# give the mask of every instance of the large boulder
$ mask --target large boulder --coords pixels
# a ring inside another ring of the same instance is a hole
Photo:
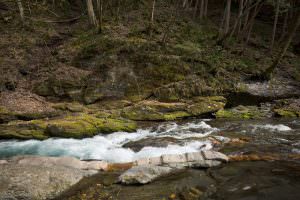
[[[5,123],[14,120],[19,119],[26,120],[43,118],[47,117],[51,117],[59,115],[59,112],[52,108],[49,103],[44,100],[44,98],[29,92],[19,91],[13,92],[4,92],[0,94],[0,123]]]
[[[226,99],[222,97],[197,97],[192,100],[188,101],[178,102],[174,103],[170,103],[155,101],[146,100],[138,103],[132,106],[124,108],[122,112],[122,116],[129,119],[134,120],[147,121],[145,120],[160,121],[174,120],[176,119],[194,116],[198,116],[212,113],[217,111],[221,109],[225,106]]]
[[[42,157],[41,158],[35,157],[31,157],[27,158],[23,157],[21,158],[17,158],[4,162],[0,166],[1,173],[0,176],[0,199],[5,199],[16,200],[20,199],[25,200],[35,200],[52,199],[62,192],[80,181],[83,177],[95,174],[98,171],[88,168],[86,170],[81,167],[84,165],[75,166],[82,161],[69,158],[62,158],[58,159]]]
[[[171,83],[167,85],[160,87],[155,90],[154,91],[154,96],[161,100],[168,101],[172,100],[170,101],[178,100],[186,98],[191,98],[197,96],[210,96],[227,94],[228,92],[232,92],[235,90],[232,84],[231,84],[227,82],[227,85],[216,80],[207,81],[196,76],[192,76],[182,81]]]
[[[277,80],[273,80],[268,82],[263,82],[243,83],[239,83],[236,87],[238,92],[241,93],[247,94],[258,97],[270,99],[288,98],[296,96],[300,97],[300,85],[295,84],[285,80]]]
[[[50,137],[77,138],[91,137],[100,133],[109,133],[121,131],[132,132],[136,130],[137,126],[135,122],[129,120],[104,117],[97,117],[93,115],[86,114],[80,113],[82,114],[72,115],[66,116],[62,118],[34,120],[26,122],[14,122],[0,126],[0,139],[46,139]]]

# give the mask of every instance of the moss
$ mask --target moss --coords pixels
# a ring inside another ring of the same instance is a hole
[[[253,106],[239,106],[231,109],[221,110],[220,110],[215,114],[216,118],[243,119],[257,119],[266,118],[269,114],[267,111],[261,110],[257,107]]]
[[[277,116],[284,117],[292,117],[290,118],[300,117],[300,112],[290,110],[282,109],[274,109],[274,111]]]
[[[48,137],[48,136],[44,134],[44,130],[37,127],[33,126],[29,124],[23,124],[15,123],[17,124],[2,125],[0,128],[0,139],[19,139],[23,140],[28,139],[36,139],[40,140],[47,139]]]
[[[169,121],[178,119],[192,116],[187,112],[183,111],[179,111],[177,112],[176,112],[164,114],[164,120]]]
[[[78,138],[91,137],[99,133],[110,133],[120,131],[131,132],[136,130],[137,126],[134,122],[126,120],[121,119],[105,118],[98,118],[92,115],[81,114],[76,116],[68,116],[62,119],[53,120],[45,121],[39,120],[41,121],[33,121],[34,124],[42,128],[45,128],[45,132],[50,136],[56,137],[73,138]]]
[[[86,110],[85,106],[77,102],[74,102],[70,103],[58,103],[53,105],[52,107],[59,110],[73,112],[82,112]]]
[[[163,121],[172,120],[189,117],[202,115],[205,114],[212,113],[221,109],[224,107],[226,99],[223,97],[200,97],[192,100],[194,101],[189,101],[177,103],[169,103],[154,101],[144,101],[132,106],[123,109],[121,115],[126,118],[133,120],[142,121],[148,121],[146,120],[155,121]]]

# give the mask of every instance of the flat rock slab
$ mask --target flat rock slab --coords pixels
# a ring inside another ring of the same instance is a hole
[[[10,200],[38,200],[51,199],[55,197],[59,194],[73,185],[79,182],[83,177],[93,175],[98,171],[92,170],[82,170],[68,167],[58,166],[42,166],[19,164],[8,162],[8,163],[0,165],[0,199],[3,200],[5,199]]]
[[[119,178],[119,181],[123,184],[146,184],[151,182],[159,177],[166,175],[171,173],[174,169],[170,167],[158,166],[136,166],[132,168],[123,173]]]
[[[214,166],[218,164],[221,164],[221,162],[228,162],[228,158],[225,154],[218,152],[210,150],[206,150],[208,151],[202,151],[189,153],[179,154],[168,154],[157,157],[143,158],[135,161],[134,164],[138,166],[156,165],[157,166],[171,166],[173,167],[177,165],[180,166],[193,166],[193,164],[197,164],[198,162],[198,166]],[[214,161],[219,161],[217,162],[212,162]]]
[[[228,162],[229,160],[229,158],[224,154],[219,152],[208,150],[210,151],[202,151],[203,157],[207,160],[215,160],[224,162]]]
[[[33,156],[17,156],[8,161],[17,164],[25,165],[40,166],[48,167],[57,166],[68,167],[76,169],[87,170],[106,170],[108,166],[108,163],[103,161],[82,161],[76,158],[72,157],[53,157]]]

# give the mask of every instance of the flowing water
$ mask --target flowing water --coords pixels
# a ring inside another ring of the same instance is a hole
[[[196,188],[202,194],[204,199],[295,199],[300,199],[300,119],[246,120],[242,121],[193,119],[188,121],[155,123],[147,125],[133,133],[118,132],[106,135],[100,134],[92,138],[81,139],[65,139],[53,138],[43,141],[31,140],[23,141],[9,140],[0,142],[0,158],[4,158],[19,155],[72,156],[85,160],[95,159],[113,162],[128,162],[140,158],[158,156],[164,154],[173,154],[198,151],[202,149],[216,149],[229,155],[253,154],[262,155],[271,155],[280,157],[280,161],[259,161],[253,162],[245,161],[228,163],[218,168],[206,170],[187,170],[181,173],[154,182],[145,186],[122,186],[114,183],[119,173],[101,173],[94,178],[86,179],[58,199],[79,199],[83,191],[91,195],[93,199],[107,199],[102,197],[106,195],[116,199],[132,200],[139,199],[161,199],[173,193],[180,194],[177,199],[200,199],[200,197],[188,197],[188,195],[196,193],[192,188]],[[99,184],[106,185],[100,192],[97,188]],[[237,138],[242,142],[231,142]],[[217,145],[214,140],[220,141]]]

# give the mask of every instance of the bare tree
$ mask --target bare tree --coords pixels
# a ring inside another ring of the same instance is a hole
[[[95,27],[97,27],[97,22],[94,11],[93,5],[93,1],[91,0],[86,0],[88,12],[89,20],[91,25]]]
[[[98,33],[102,33],[103,27],[103,0],[97,0],[97,5],[98,21]]]
[[[266,70],[264,75],[267,79],[271,79],[273,72],[276,69],[280,62],[283,58],[287,51],[297,30],[300,25],[300,12],[299,10],[296,14],[295,19],[295,23],[292,24],[289,31],[288,32],[287,38],[285,43],[282,49],[279,53],[270,67]]]
[[[154,20],[155,10],[156,0],[153,0],[152,4],[151,19],[150,18],[149,32],[150,38],[152,35],[152,33],[153,29],[152,31],[154,24]]]
[[[20,15],[22,22],[24,22],[24,9],[22,3],[22,1],[21,0],[17,0],[17,4],[19,9]]]
[[[274,20],[273,30],[272,34],[272,38],[270,48],[271,54],[273,49],[273,48],[276,35],[278,20],[279,12],[280,4],[280,0],[277,0],[276,4],[276,8]]]
[[[224,34],[227,34],[229,30],[230,23],[231,9],[231,0],[227,0],[227,8],[225,21]]]

